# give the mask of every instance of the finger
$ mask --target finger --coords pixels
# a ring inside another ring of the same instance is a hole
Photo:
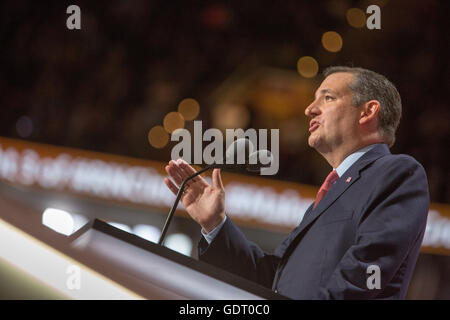
[[[183,180],[187,178],[191,175],[191,173],[185,170],[181,165],[182,164],[184,160],[180,159],[176,160],[178,161],[171,161],[173,162],[173,166],[176,170],[176,171],[181,178]],[[195,174],[195,171],[194,172]]]
[[[176,184],[181,185],[181,184],[184,179],[181,175],[182,173],[181,169],[177,166],[175,162],[171,160],[168,166],[166,166],[166,171]]]
[[[172,181],[168,178],[164,178],[164,181],[168,188],[176,195],[177,195],[179,189],[178,189]]]
[[[214,169],[213,171],[212,178],[213,185],[216,189],[217,188],[221,190],[224,190],[224,188],[221,177],[220,170],[221,169]]]
[[[179,182],[181,179],[172,165],[169,165],[165,167],[165,169],[170,178],[177,184],[179,185],[181,183]]]
[[[191,175],[196,173],[196,170],[185,161],[181,159],[177,160],[178,166],[184,173],[184,174],[186,177],[191,176]],[[199,175],[192,179],[192,185],[195,185],[195,183],[199,183],[204,185],[208,185],[208,184],[204,178]]]

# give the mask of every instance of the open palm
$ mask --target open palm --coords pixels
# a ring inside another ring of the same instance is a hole
[[[214,169],[212,177],[212,186],[205,179],[200,176],[195,177],[187,183],[185,190],[181,198],[181,202],[188,213],[196,222],[200,224],[205,231],[209,232],[217,226],[223,219],[225,215],[225,193],[221,178],[219,169]],[[169,189],[175,194],[177,194],[182,181],[196,172],[189,164],[181,160],[175,161],[171,160],[165,168],[166,171],[175,183],[173,183],[170,179],[166,178],[164,180]]]

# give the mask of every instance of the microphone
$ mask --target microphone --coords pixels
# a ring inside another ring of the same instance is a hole
[[[264,167],[269,166],[273,158],[271,154],[268,150],[261,150],[253,152],[254,148],[250,140],[245,138],[240,138],[233,142],[227,149],[225,155],[225,159],[219,163],[210,164],[185,179],[181,184],[172,207],[167,217],[159,239],[158,244],[162,245],[169,226],[185,188],[186,183],[190,180],[210,169],[217,168],[227,170],[240,168],[244,168],[251,172],[260,172],[260,169]],[[249,155],[248,158],[245,156]]]
[[[246,168],[247,170],[248,171],[256,173],[260,173],[262,168],[265,168],[270,167],[271,164],[274,160],[273,156],[269,150],[263,149],[264,150],[259,150],[252,153],[249,157],[249,163]]]
[[[245,138],[240,138],[233,142],[226,150],[224,159],[218,163],[210,164],[211,168],[218,168],[227,170],[228,169],[237,169],[241,168],[241,169],[245,168],[248,164],[249,154],[253,153],[254,147],[252,143],[249,139]]]

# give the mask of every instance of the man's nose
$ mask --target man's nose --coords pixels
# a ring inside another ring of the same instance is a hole
[[[320,113],[316,105],[315,106],[315,102],[312,102],[305,110],[305,115],[312,118],[316,116]]]

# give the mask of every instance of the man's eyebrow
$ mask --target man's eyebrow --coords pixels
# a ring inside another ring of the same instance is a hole
[[[319,92],[319,94],[323,94],[321,95],[328,93],[330,93],[336,95],[338,94],[331,89],[321,89]],[[317,93],[316,91],[315,98],[317,98]]]

